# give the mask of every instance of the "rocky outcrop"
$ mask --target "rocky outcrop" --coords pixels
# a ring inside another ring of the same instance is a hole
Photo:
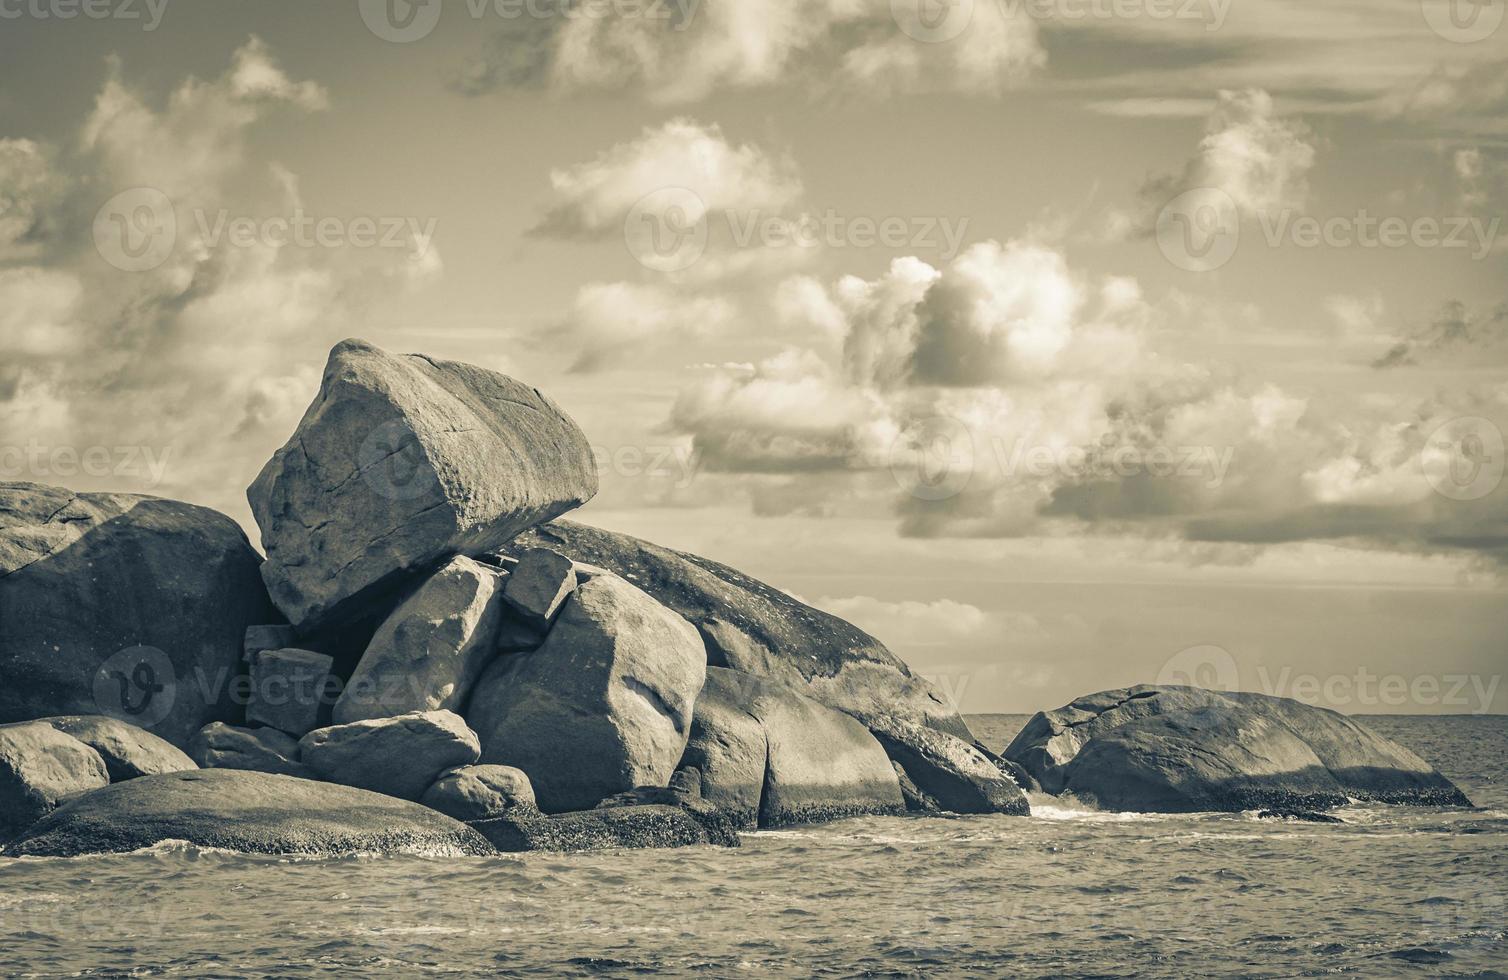
[[[233,520],[214,511],[170,500],[126,494],[80,494],[60,488],[21,483],[0,483],[0,660],[5,675],[0,686],[0,724],[57,715],[108,713],[182,746],[209,720],[233,720],[240,712],[226,690],[238,669],[246,626],[274,618],[258,569],[262,561]]]
[[[63,856],[132,851],[169,840],[252,853],[327,856],[354,852],[384,854],[479,855],[493,853],[493,848],[471,828],[429,808],[358,789],[282,776],[225,769],[204,770],[144,777],[96,791],[61,808],[31,828],[4,852],[9,856]]]
[[[199,768],[190,757],[174,745],[142,729],[110,717],[95,715],[77,715],[46,718],[41,721],[82,742],[97,752],[105,765],[111,782],[118,782],[142,776],[189,770]]]
[[[0,726],[0,843],[11,838],[45,816],[69,797],[107,786],[109,779],[105,763],[94,749],[43,721]]]
[[[685,749],[694,704],[705,677],[705,651],[697,632],[684,620],[617,576],[602,576],[582,585],[565,601],[548,636],[538,650],[501,656],[478,681],[467,716],[481,738],[483,762],[517,767],[529,774],[541,809],[553,813],[586,809],[608,796],[642,785],[666,783]]]
[[[891,760],[900,765],[916,788],[943,810],[963,814],[997,813],[1015,815],[1030,815],[1030,806],[1022,790],[986,757],[972,746],[954,737],[913,722],[893,718],[871,719],[870,730]]]
[[[709,559],[661,547],[631,537],[567,521],[555,521],[520,534],[505,552],[515,556],[532,547],[552,548],[582,563],[598,566],[622,576],[694,624],[706,643],[709,664],[774,679],[817,701],[860,718],[887,714],[914,720],[970,741],[972,736],[956,711],[929,683],[915,674],[878,641],[845,621],[805,605],[786,593]]]
[[[866,815],[904,812],[905,804],[896,774],[880,745],[860,722],[771,681],[723,668],[708,668],[708,679],[696,708],[692,732],[682,764],[700,770],[702,796],[741,827],[772,827]]]
[[[443,772],[476,762],[480,751],[477,738],[460,716],[448,711],[414,712],[392,718],[372,719],[316,730],[300,739],[300,761],[322,779],[410,800],[418,800]]]
[[[560,608],[578,585],[573,561],[557,552],[547,549],[530,549],[523,552],[510,570],[504,592],[504,599],[524,625],[541,632],[547,631]]]
[[[535,388],[479,367],[417,355],[396,356],[359,340],[346,340],[332,349],[319,393],[290,440],[266,466],[247,492],[268,559],[262,571],[273,600],[295,627],[355,615],[364,600],[388,592],[414,572],[427,571],[456,554],[475,556],[498,549],[522,530],[581,505],[597,492],[596,466],[585,437],[573,421]]]
[[[741,842],[730,826],[703,819],[684,807],[664,805],[635,805],[565,813],[552,816],[520,809],[500,818],[471,824],[501,852],[539,851],[590,851],[594,850],[704,846],[739,847]]]
[[[1336,712],[1287,699],[1247,693],[1220,693],[1185,687],[1140,687],[1091,695],[1058,710],[1035,715],[1003,754],[1026,768],[1049,792],[1066,793],[1105,809],[1148,812],[1236,811],[1255,809],[1324,810],[1354,799],[1386,803],[1428,805],[1470,805],[1463,793],[1418,756]]]
[[[314,779],[314,774],[299,762],[299,742],[292,737],[278,730],[266,727],[251,729],[231,726],[216,722],[205,727],[190,740],[188,751],[189,757],[202,768],[222,768]]]
[[[484,667],[496,653],[498,634],[504,615],[502,596],[505,575],[496,569],[458,555],[417,588],[379,627],[333,711],[333,721],[338,724],[393,716],[416,711],[461,711]]]
[[[518,807],[536,808],[536,801],[528,776],[516,768],[494,765],[462,766],[442,774],[423,795],[420,802],[459,820],[473,821],[497,818]]]

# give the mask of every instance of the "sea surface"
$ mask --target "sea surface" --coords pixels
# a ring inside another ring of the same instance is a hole
[[[1035,816],[862,820],[746,836],[743,848],[450,859],[350,857],[317,861],[251,857],[168,844],[128,855],[0,861],[0,973],[9,976],[355,977],[360,976],[864,976],[1163,977],[1216,976],[1503,977],[1508,971],[1508,716],[1364,719],[1435,763],[1479,805],[1474,812],[1348,807],[1341,826],[1255,820],[1251,815],[1162,816],[1104,814],[1034,797]],[[987,746],[1001,748],[1026,717],[993,715],[968,719]]]

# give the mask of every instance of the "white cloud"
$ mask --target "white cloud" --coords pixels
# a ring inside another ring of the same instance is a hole
[[[688,227],[706,219],[708,213],[729,209],[781,209],[801,195],[801,182],[788,162],[777,160],[752,144],[731,145],[717,125],[705,126],[682,117],[643,131],[637,139],[615,145],[591,161],[550,173],[555,202],[537,230],[546,234],[600,236],[623,234],[624,222],[637,202],[655,191],[684,189],[692,194],[678,199],[686,213],[675,216]]]
[[[716,333],[728,325],[737,311],[727,298],[719,296],[684,297],[661,285],[616,282],[587,284],[578,293],[565,329],[578,341],[579,353],[572,370],[591,371],[622,366],[647,353]]]

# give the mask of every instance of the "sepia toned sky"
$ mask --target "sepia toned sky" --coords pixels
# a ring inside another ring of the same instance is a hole
[[[1502,486],[1508,390],[1508,33],[1501,0],[580,0],[276,3],[0,0],[0,478],[167,495],[219,508],[252,528],[243,490],[311,401],[327,349],[344,336],[497,368],[541,387],[576,417],[598,450],[604,489],[579,517],[730,563],[870,629],[968,711],[1034,711],[1100,689],[1156,680],[1235,685],[1355,711],[1508,711],[1508,487]]]

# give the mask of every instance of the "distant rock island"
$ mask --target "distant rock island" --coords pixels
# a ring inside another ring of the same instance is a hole
[[[170,839],[255,853],[482,853],[738,844],[741,831],[873,814],[1030,814],[1027,790],[1071,794],[1106,809],[1314,811],[1356,800],[1469,806],[1462,793],[1415,755],[1339,715],[1282,699],[1175,688],[1139,688],[1091,696],[1037,716],[999,756],[979,744],[947,700],[870,635],[720,563],[558,518],[594,497],[598,478],[588,440],[573,421],[540,391],[493,371],[347,340],[332,350],[315,403],[247,491],[266,558],[227,516],[177,501],[0,483],[0,840],[13,855],[67,855],[132,850]]]

